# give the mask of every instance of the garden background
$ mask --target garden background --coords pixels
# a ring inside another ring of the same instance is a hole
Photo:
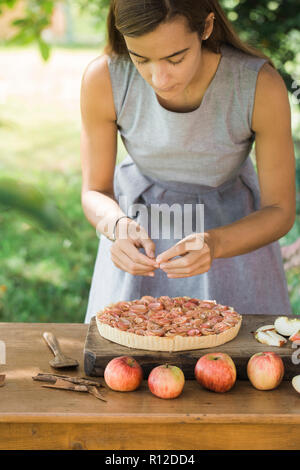
[[[81,181],[80,150],[80,87],[82,75],[88,63],[101,53],[105,40],[105,23],[108,0],[39,1],[35,0],[0,0],[0,321],[41,322],[84,322],[89,290],[98,243],[95,231],[85,218],[80,203]],[[221,4],[241,37],[270,56],[283,77],[288,89],[292,112],[292,123],[297,165],[297,219],[291,231],[280,240],[285,263],[285,267],[293,313],[300,316],[300,76],[300,10],[298,0],[267,1],[221,0]],[[117,164],[125,157],[126,152],[119,137]],[[251,155],[255,160],[255,146]]]

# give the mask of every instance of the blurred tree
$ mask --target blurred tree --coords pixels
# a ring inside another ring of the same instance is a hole
[[[10,209],[29,217],[30,221],[34,223],[37,222],[39,227],[40,227],[47,231],[58,232],[65,235],[67,234],[74,233],[69,223],[61,212],[52,201],[43,194],[36,188],[29,184],[24,183],[11,178],[0,178],[0,207],[1,211]]]
[[[282,255],[285,262],[284,268],[287,270],[296,267],[300,267],[300,238],[298,238],[295,242],[289,245],[282,247],[281,250]]]
[[[0,15],[4,13],[8,8],[13,9],[17,3],[23,2],[23,13],[20,17],[12,21],[12,26],[17,27],[17,32],[8,40],[8,44],[13,44],[26,45],[35,41],[38,46],[44,61],[49,58],[50,49],[48,44],[43,40],[42,35],[43,30],[50,24],[54,6],[57,0],[0,0]]]
[[[271,57],[284,79],[288,89],[295,89],[294,93],[297,98],[300,91],[300,86],[295,75],[295,65],[297,58],[297,54],[300,49],[300,33],[299,29],[300,19],[300,10],[298,0],[251,0],[251,2],[244,0],[220,0],[220,3],[241,39],[258,48]],[[68,0],[0,0],[0,15],[8,8],[12,8],[20,1],[24,1],[24,15],[13,21],[13,25],[18,28],[18,32],[9,41],[10,43],[27,44],[31,42],[36,42],[44,59],[48,60],[50,48],[42,36],[42,32],[51,22],[51,18],[55,4],[60,3],[68,4]],[[104,24],[110,0],[74,0],[82,12],[89,12],[94,18],[98,16],[100,24]]]

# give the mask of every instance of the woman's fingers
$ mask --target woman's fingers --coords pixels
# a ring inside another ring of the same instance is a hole
[[[154,268],[149,266],[148,268],[144,265],[140,265],[136,263],[133,262],[125,253],[121,252],[116,256],[112,254],[111,258],[115,265],[120,269],[133,275],[149,275],[152,271],[153,273]]]
[[[183,271],[188,267],[197,263],[197,260],[199,263],[199,255],[195,257],[195,253],[188,253],[188,254],[181,256],[177,258],[160,264],[160,268],[166,271],[173,271],[171,272]]]
[[[155,260],[151,260],[137,249],[132,241],[119,240],[111,247],[111,256],[114,263],[120,268],[132,274],[139,275],[144,274],[148,274],[155,269]]]
[[[128,243],[120,244],[120,249],[138,266],[149,268],[153,269],[156,265],[158,268],[158,265],[155,260],[156,259],[151,259],[144,254],[140,252],[138,248],[136,247],[134,243]]]
[[[200,265],[199,263],[195,263],[192,265],[188,266],[184,268],[180,268],[169,270],[167,270],[163,269],[164,272],[169,275],[180,275],[178,276],[185,275],[190,275],[197,270],[198,271],[205,268],[207,265],[207,263],[202,264]]]
[[[188,236],[182,240],[181,240],[164,252],[160,253],[156,258],[159,263],[169,262],[169,260],[177,256],[182,256],[186,253],[198,251],[199,252],[204,246],[204,239],[202,233],[193,233]]]

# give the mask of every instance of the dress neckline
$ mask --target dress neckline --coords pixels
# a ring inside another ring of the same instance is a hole
[[[156,94],[153,88],[151,86],[152,93],[154,97],[154,99],[157,105],[161,110],[167,114],[183,115],[184,116],[193,114],[199,112],[204,108],[205,102],[209,93],[211,93],[213,89],[216,85],[217,80],[223,66],[224,61],[223,59],[225,54],[224,53],[225,48],[224,45],[223,43],[220,47],[221,56],[215,73],[209,85],[204,94],[201,102],[199,106],[196,108],[190,111],[185,112],[181,112],[170,110],[166,108],[159,102]]]

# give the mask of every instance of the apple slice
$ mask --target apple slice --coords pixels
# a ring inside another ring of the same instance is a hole
[[[289,338],[290,341],[294,342],[298,341],[300,345],[300,328],[299,330],[292,334]]]
[[[300,393],[300,375],[295,376],[292,380],[292,384],[295,390],[299,393]]]
[[[275,320],[274,324],[276,331],[280,334],[284,336],[290,336],[292,335],[299,330],[300,330],[300,319],[293,318],[293,319],[286,316],[280,316]]]
[[[267,344],[267,345],[280,347],[284,345],[287,341],[284,337],[276,333],[276,331],[274,325],[266,325],[261,327],[260,327],[256,330],[255,335],[256,340],[263,344]]]
[[[268,331],[272,331],[276,332],[276,330],[274,324],[270,325],[267,325],[259,327],[256,331],[257,332],[261,331],[265,332]]]

